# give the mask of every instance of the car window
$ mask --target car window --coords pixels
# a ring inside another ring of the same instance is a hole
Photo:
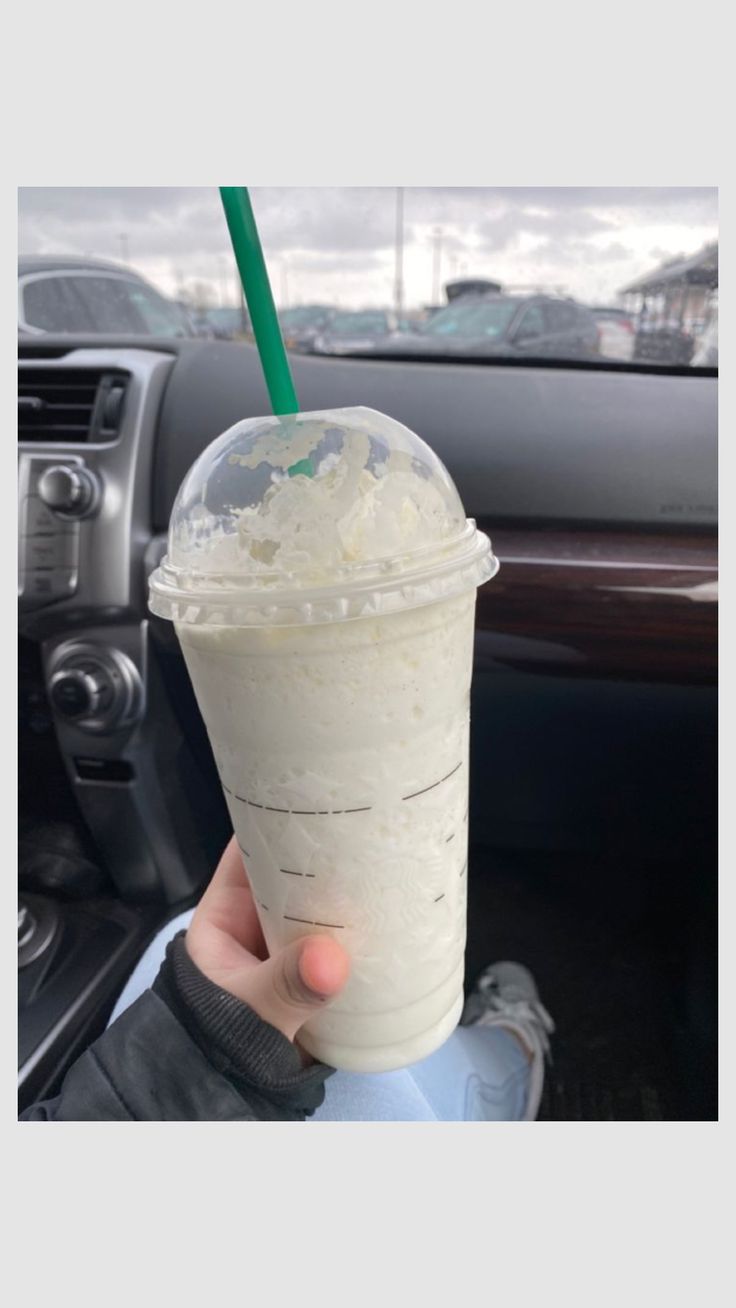
[[[329,320],[332,311],[320,307],[303,306],[281,311],[280,320],[283,327],[287,329],[292,329],[319,325]]]
[[[127,282],[120,282],[130,302],[132,308],[142,320],[148,334],[165,336],[182,334],[184,330],[184,322],[176,307],[141,283]]]
[[[382,313],[358,313],[338,316],[330,325],[330,330],[334,335],[345,336],[365,334],[380,334],[388,332],[388,323],[386,315]]]
[[[124,278],[101,275],[75,275],[70,273],[31,280],[23,288],[24,319],[29,325],[46,331],[171,336],[188,334],[184,318],[177,308],[144,284]]]
[[[545,324],[542,309],[538,306],[531,306],[524,311],[516,330],[515,334],[516,340],[524,340],[542,336],[545,332]]]
[[[544,315],[550,331],[555,332],[562,332],[574,330],[578,325],[583,326],[582,314],[579,315],[573,306],[562,303],[551,303],[544,306]]]
[[[73,286],[70,279],[56,276],[45,276],[26,283],[23,287],[23,318],[28,325],[48,332],[83,332],[93,330],[91,318],[87,308],[74,293]]]
[[[101,276],[85,276],[74,279],[74,289],[82,302],[88,309],[92,324],[92,330],[101,333],[124,333],[136,334],[146,332],[145,321],[137,309],[130,295],[130,284],[120,279]]]
[[[424,326],[424,333],[430,336],[438,336],[497,337],[503,335],[519,305],[513,300],[489,301],[467,304],[457,303],[434,314]]]
[[[241,308],[214,308],[208,312],[207,317],[214,326],[235,333],[240,333],[243,329],[243,312]]]

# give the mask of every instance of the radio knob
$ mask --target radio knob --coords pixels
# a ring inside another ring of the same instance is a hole
[[[50,697],[55,710],[63,717],[73,720],[80,718],[94,718],[109,707],[114,697],[114,690],[102,668],[85,669],[72,667],[59,671],[52,679],[50,687]]]
[[[48,508],[61,515],[75,518],[88,516],[95,510],[99,498],[100,486],[97,477],[87,469],[69,465],[54,465],[44,471],[39,480],[38,487],[39,497]]]
[[[139,721],[143,713],[144,689],[140,673],[131,659],[120,650],[85,642],[65,642],[58,650],[49,667],[48,696],[57,717],[74,728],[100,734],[107,734],[130,726]]]

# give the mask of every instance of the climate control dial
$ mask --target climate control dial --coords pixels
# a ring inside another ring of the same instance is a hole
[[[115,648],[84,642],[68,642],[58,648],[49,669],[48,684],[49,697],[56,714],[66,722],[88,731],[106,733],[131,725],[140,718],[143,704],[143,685],[137,668],[129,657]]]

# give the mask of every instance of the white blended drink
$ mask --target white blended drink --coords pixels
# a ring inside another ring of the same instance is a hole
[[[432,1052],[453,1031],[462,1009],[466,910],[469,707],[476,588],[497,570],[488,539],[468,521],[445,467],[418,437],[390,418],[365,408],[239,422],[210,446],[186,477],[172,513],[168,555],[151,579],[152,611],[173,619],[210,740],[270,952],[307,933],[333,934],[352,958],[351,974],[343,992],[299,1033],[306,1050],[332,1066],[355,1071],[383,1071],[410,1064]]]

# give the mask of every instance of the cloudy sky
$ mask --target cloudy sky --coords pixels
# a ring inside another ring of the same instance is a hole
[[[619,288],[672,256],[693,253],[717,237],[718,205],[716,188],[531,188],[404,188],[404,296],[407,307],[433,302],[436,282],[464,275],[490,276],[504,283],[555,288],[590,302],[611,301]],[[236,276],[226,227],[216,188],[22,188],[19,192],[19,252],[77,254],[128,262],[167,294],[175,296],[203,284],[213,304],[235,303]],[[252,197],[277,302],[290,305],[319,301],[358,307],[393,303],[397,188],[253,188]]]

